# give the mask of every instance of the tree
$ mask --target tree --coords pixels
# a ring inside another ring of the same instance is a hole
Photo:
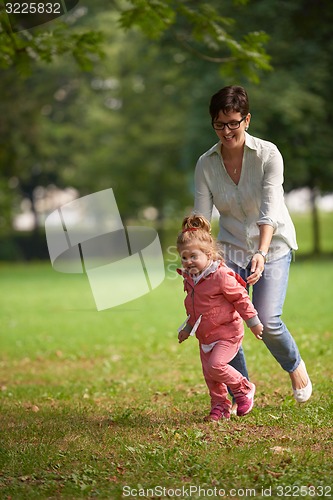
[[[23,78],[29,74],[39,60],[50,64],[57,57],[62,56],[68,53],[72,55],[82,70],[88,70],[92,68],[94,57],[103,55],[101,46],[103,41],[102,34],[96,30],[91,30],[79,31],[68,29],[71,21],[63,22],[55,20],[49,24],[40,26],[30,31],[26,30],[15,33],[12,29],[4,7],[2,6],[0,12],[0,68],[4,70],[14,67],[16,74],[16,78]]]
[[[137,25],[150,40],[162,40],[166,37],[171,38],[179,45],[197,57],[216,64],[223,65],[223,72],[234,73],[235,68],[248,78],[258,81],[258,71],[271,69],[268,56],[264,49],[264,45],[267,41],[266,33],[257,30],[250,32],[245,31],[238,39],[231,35],[234,23],[232,18],[221,14],[223,7],[220,2],[210,2],[191,0],[180,2],[176,0],[128,0],[132,7],[123,10],[120,19],[121,26],[126,29]],[[249,0],[233,0],[233,5],[246,5]]]
[[[103,56],[102,46],[103,36],[98,30],[84,30],[68,29],[73,22],[68,16],[67,22],[56,21],[29,31],[13,32],[4,6],[0,8],[0,62],[1,94],[0,111],[3,118],[0,124],[0,230],[10,227],[11,212],[16,209],[23,195],[30,199],[34,211],[33,192],[38,184],[54,181],[60,176],[41,165],[39,150],[39,130],[40,104],[50,87],[42,75],[43,64],[49,64],[55,60],[70,54],[74,59],[82,72],[92,69],[94,60]],[[40,86],[36,85],[39,77],[47,87],[42,91]]]
[[[263,48],[265,37],[262,33],[249,34],[237,41],[231,36],[232,20],[221,16],[218,9],[201,1],[176,2],[169,0],[148,0],[108,3],[89,0],[81,3],[76,13],[29,31],[12,32],[3,10],[0,19],[0,66],[4,99],[1,104],[1,113],[4,118],[1,131],[2,151],[0,158],[0,174],[5,177],[0,184],[5,191],[8,178],[18,201],[20,194],[34,202],[33,194],[36,187],[53,182],[60,186],[73,180],[82,192],[101,187],[111,179],[121,194],[122,211],[127,214],[135,213],[146,202],[157,207],[162,214],[170,209],[169,191],[173,192],[172,204],[179,207],[178,200],[182,199],[187,173],[178,163],[181,156],[179,137],[183,132],[189,100],[186,94],[188,79],[183,70],[187,67],[195,72],[195,61],[200,57],[207,66],[213,61],[223,65],[226,71],[238,64],[249,77],[255,78],[260,70],[269,68],[268,57]],[[95,81],[110,82],[107,70],[116,73],[115,81],[122,81],[117,89],[93,87]],[[9,211],[5,209],[9,197],[3,197],[2,226],[8,223]],[[128,177],[133,180],[138,189],[128,198]],[[111,54],[116,63],[99,65],[102,57]],[[139,26],[145,36],[155,43],[147,42],[132,26]],[[115,16],[120,20],[121,32],[115,25]],[[107,132],[112,134],[112,147],[107,140]],[[161,95],[156,94],[155,87],[163,88]],[[116,36],[110,33],[110,25],[104,19],[109,20]],[[73,57],[78,64],[75,69],[70,61]],[[158,72],[151,74],[151,66],[158,68]],[[116,107],[121,102],[121,112],[117,113]],[[128,142],[136,146],[132,150],[128,148]],[[76,176],[79,163],[81,176]],[[118,160],[110,162],[110,154]],[[133,112],[140,117],[133,121]],[[167,61],[173,61],[166,71]],[[163,114],[163,122],[157,119]],[[122,46],[116,44],[120,38]]]
[[[129,0],[128,2],[117,1],[109,2],[105,8],[105,2],[97,1],[93,7],[94,12],[99,8],[108,11],[118,10],[120,26],[127,30],[137,25],[150,40],[158,40],[167,34],[171,34],[175,41],[196,55],[212,62],[239,66],[246,75],[256,80],[259,69],[269,69],[269,58],[263,46],[267,39],[264,33],[256,31],[248,33],[238,41],[228,33],[234,21],[221,15],[218,8],[201,0],[179,2],[175,0]],[[73,15],[68,15],[65,24],[55,20],[50,24],[40,26],[32,31],[25,30],[13,33],[5,7],[0,9],[0,67],[7,68],[14,66],[25,72],[36,58],[49,63],[56,57],[70,52],[83,69],[91,69],[94,55],[101,55],[102,36],[100,32],[95,30],[84,30],[79,32],[67,29],[73,21]],[[248,0],[234,0],[235,4],[246,4]],[[90,1],[86,0],[85,4],[91,11],[92,5]]]

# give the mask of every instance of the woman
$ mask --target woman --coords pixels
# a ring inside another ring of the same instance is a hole
[[[220,141],[199,158],[195,172],[195,203],[194,212],[203,215],[210,221],[214,204],[220,214],[218,239],[221,244],[226,264],[239,274],[248,284],[253,286],[252,301],[264,326],[263,341],[284,370],[288,372],[291,380],[294,398],[301,403],[307,401],[312,394],[312,385],[295,341],[281,319],[282,310],[287,288],[289,268],[292,257],[292,251],[297,249],[295,229],[284,201],[283,188],[283,159],[276,146],[269,142],[253,137],[247,133],[251,118],[247,93],[242,86],[229,86],[222,89],[212,96],[209,109],[213,127]],[[247,372],[243,353],[241,350],[231,364],[247,378]]]

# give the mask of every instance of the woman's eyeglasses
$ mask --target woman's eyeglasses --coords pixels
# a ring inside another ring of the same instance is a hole
[[[230,130],[235,130],[239,128],[241,123],[246,119],[246,116],[245,116],[240,120],[238,121],[234,120],[227,123],[222,122],[218,121],[212,121],[212,125],[215,130],[224,130],[226,126]]]

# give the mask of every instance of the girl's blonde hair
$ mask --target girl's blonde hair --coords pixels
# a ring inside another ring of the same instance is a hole
[[[194,214],[184,218],[182,225],[182,231],[178,234],[177,241],[177,249],[180,254],[182,247],[193,243],[197,244],[201,251],[207,254],[209,254],[212,260],[222,260],[222,256],[218,248],[216,241],[211,234],[211,226],[208,220],[203,216]]]

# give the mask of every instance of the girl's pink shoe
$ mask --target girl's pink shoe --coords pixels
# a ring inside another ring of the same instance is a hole
[[[211,410],[208,416],[205,417],[205,421],[217,421],[223,419],[229,419],[230,417],[230,413],[229,409],[225,408],[220,405],[215,405]]]
[[[250,383],[251,385],[251,389],[249,393],[245,395],[234,396],[237,404],[237,415],[239,416],[243,416],[247,414],[252,410],[254,403],[254,396],[256,388],[254,384]]]

